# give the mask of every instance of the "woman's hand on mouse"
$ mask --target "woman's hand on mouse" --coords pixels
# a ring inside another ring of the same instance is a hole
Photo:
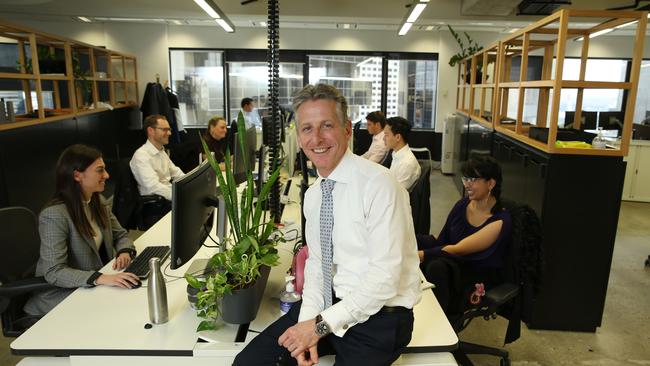
[[[105,285],[131,289],[134,285],[138,285],[140,282],[139,278],[133,273],[125,272],[119,272],[121,273],[109,274],[103,274],[98,277],[96,281],[96,285]]]
[[[116,270],[121,270],[125,268],[130,264],[132,259],[130,254],[126,252],[123,252],[117,257],[113,263],[113,269]]]

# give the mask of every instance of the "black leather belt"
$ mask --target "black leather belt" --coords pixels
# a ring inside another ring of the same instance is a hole
[[[412,312],[412,309],[400,306],[385,306],[381,308],[380,312],[385,313],[403,313]]]

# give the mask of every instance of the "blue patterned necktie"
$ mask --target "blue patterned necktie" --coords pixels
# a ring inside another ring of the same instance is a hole
[[[333,259],[332,232],[334,223],[333,212],[333,208],[332,191],[334,187],[335,181],[328,179],[321,180],[322,200],[320,210],[320,236],[322,263],[323,285],[324,307],[326,309],[332,306],[332,267]]]

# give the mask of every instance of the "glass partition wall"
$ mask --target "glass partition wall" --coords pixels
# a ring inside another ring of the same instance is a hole
[[[425,53],[391,53],[377,52],[367,53],[288,50],[280,53],[280,106],[290,109],[293,95],[306,84],[327,83],[339,88],[348,101],[350,118],[353,123],[360,121],[365,128],[365,116],[370,112],[382,109],[388,117],[403,116],[413,123],[414,128],[435,129],[435,118],[438,63],[437,54]],[[170,49],[171,87],[178,94],[185,125],[191,127],[204,127],[213,115],[222,115],[230,121],[236,118],[242,98],[252,98],[261,117],[267,115],[268,72],[264,50],[214,50]]]

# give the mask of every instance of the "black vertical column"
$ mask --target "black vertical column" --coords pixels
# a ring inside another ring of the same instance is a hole
[[[267,60],[269,72],[268,73],[268,91],[269,101],[272,123],[272,131],[269,150],[269,156],[271,163],[269,167],[269,176],[276,168],[279,163],[281,144],[280,140],[281,128],[285,128],[281,123],[279,103],[279,5],[277,0],[268,0],[268,39]],[[276,180],[271,189],[269,200],[269,208],[276,223],[281,221],[280,212],[280,187],[279,180]]]

